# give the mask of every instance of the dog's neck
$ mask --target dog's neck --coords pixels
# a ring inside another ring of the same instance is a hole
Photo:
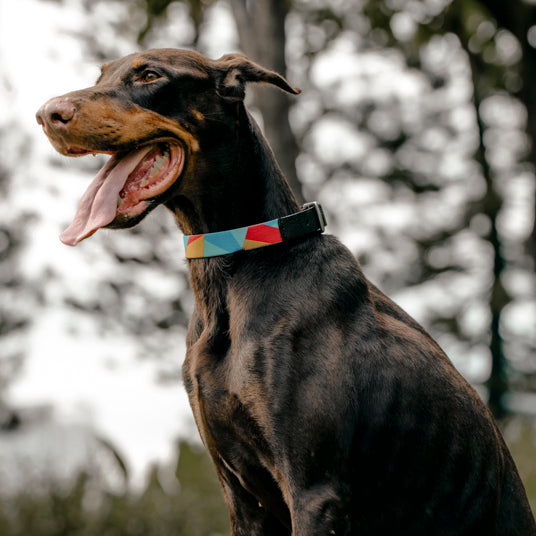
[[[222,142],[202,154],[205,165],[196,167],[193,161],[195,181],[184,186],[179,193],[167,206],[174,214],[184,234],[199,234],[215,232],[246,226],[282,217],[299,211],[300,207],[276,161],[272,151],[256,123],[241,104],[239,120],[234,137],[222,137]],[[205,311],[223,311],[225,298],[226,274],[235,268],[241,257],[226,258],[195,259],[189,262],[192,284],[198,305]]]
[[[268,144],[254,120],[253,120],[242,105],[235,136],[228,136],[205,153],[202,146],[203,169],[194,162],[192,174],[195,178],[181,190],[180,194],[166,205],[173,211],[181,229],[186,235],[212,233],[250,225],[285,216],[299,210],[299,206]]]

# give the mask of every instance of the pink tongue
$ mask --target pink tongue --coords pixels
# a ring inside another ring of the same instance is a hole
[[[154,147],[147,146],[140,149],[121,156],[114,155],[98,173],[91,183],[81,199],[77,212],[72,223],[60,236],[60,240],[67,245],[74,246],[100,228],[112,222],[115,217],[117,208],[117,199],[129,176],[143,159]]]

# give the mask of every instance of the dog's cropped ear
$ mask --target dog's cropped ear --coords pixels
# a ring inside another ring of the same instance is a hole
[[[266,69],[254,63],[245,56],[241,54],[229,54],[223,56],[214,62],[214,66],[217,72],[217,91],[219,95],[227,99],[236,101],[245,99],[245,87],[248,82],[266,83],[274,85],[287,92],[295,95],[301,93],[300,89],[291,87],[287,81],[282,76],[275,72]]]

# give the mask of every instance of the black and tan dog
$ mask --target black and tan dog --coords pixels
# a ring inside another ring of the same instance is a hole
[[[56,150],[69,157],[104,152],[113,155],[88,188],[73,222],[61,239],[72,246],[102,227],[122,228],[134,225],[159,203],[171,209],[187,238],[188,261],[196,305],[189,329],[183,376],[200,434],[214,462],[230,512],[233,535],[506,535],[536,535],[536,528],[514,463],[488,410],[425,331],[365,278],[353,256],[336,238],[322,234],[322,214],[317,205],[299,208],[264,138],[242,104],[247,82],[269,82],[290,93],[298,93],[281,76],[257,66],[242,55],[227,55],[214,62],[194,52],[165,49],[135,54],[104,66],[96,86],[49,100],[36,116]]]

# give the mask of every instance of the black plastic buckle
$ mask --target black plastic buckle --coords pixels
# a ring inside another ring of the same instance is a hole
[[[303,204],[301,209],[306,210],[314,208],[318,219],[319,227],[320,232],[324,232],[327,223],[322,207],[319,202],[313,201],[315,202],[310,202]]]

